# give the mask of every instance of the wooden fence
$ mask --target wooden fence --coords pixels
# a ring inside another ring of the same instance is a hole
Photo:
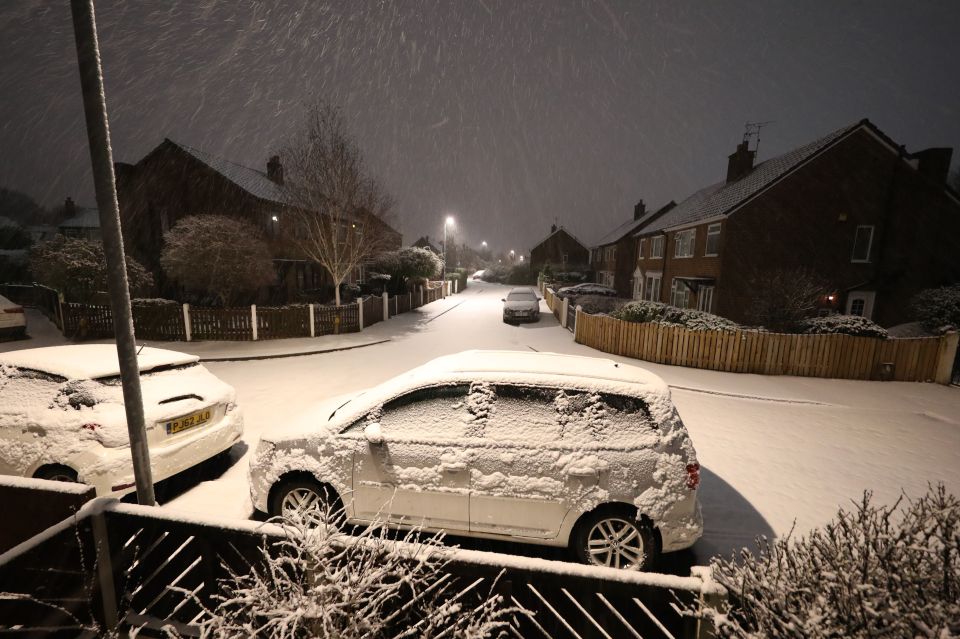
[[[0,284],[0,294],[17,304],[34,307],[38,309],[52,322],[62,329],[63,323],[60,306],[59,294],[56,290],[37,284]]]
[[[382,297],[376,296],[369,296],[363,299],[363,320],[364,328],[371,326],[376,323],[383,321],[383,308]]]
[[[605,352],[659,363],[730,372],[869,380],[914,381],[948,383],[958,344],[958,333],[932,338],[897,338],[883,339],[842,335],[805,335],[768,333],[752,331],[697,331],[651,323],[632,323],[605,316],[577,312],[575,327],[575,341]]]

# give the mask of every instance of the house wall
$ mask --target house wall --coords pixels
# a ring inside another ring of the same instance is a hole
[[[580,266],[589,264],[589,250],[562,228],[557,231],[530,251],[530,263],[532,268],[538,270],[548,263],[555,268],[563,266],[563,254],[568,255],[567,266]]]
[[[714,221],[690,227],[696,229],[693,256],[679,258],[675,256],[675,237],[678,231],[656,233],[645,235],[644,256],[639,255],[639,238],[635,238],[637,255],[636,267],[640,269],[644,278],[648,272],[663,274],[659,301],[669,304],[673,277],[689,277],[712,278],[716,279],[712,313],[717,311],[717,303],[720,287],[721,265],[721,257],[724,253],[724,242],[726,233],[725,223],[721,222],[720,246],[717,256],[706,256],[707,230],[710,225],[718,222]],[[663,258],[651,258],[652,238],[657,235],[665,237],[664,244]],[[700,292],[691,292],[690,305],[693,309],[697,307]]]

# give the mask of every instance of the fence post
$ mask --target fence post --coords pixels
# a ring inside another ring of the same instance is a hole
[[[458,289],[459,279],[455,280],[453,280],[453,292],[454,294],[458,293]]]
[[[187,342],[192,341],[192,328],[190,312],[190,305],[184,302],[183,307],[183,317],[185,332],[185,338]]]
[[[258,328],[257,323],[256,304],[251,305],[251,317],[252,337],[253,341],[258,341]]]
[[[383,305],[383,320],[386,321],[389,317],[389,296],[388,292],[384,291],[382,295]]]
[[[413,309],[412,295],[412,291],[408,291],[408,308],[407,310],[409,311]]]
[[[937,362],[934,382],[941,384],[948,385],[952,382],[952,372],[960,340],[960,333],[953,331],[941,336],[938,349]]]
[[[575,308],[575,317],[574,338],[575,342],[581,343],[583,342],[579,342],[577,333],[580,329],[581,323],[582,305],[578,304]]]
[[[359,330],[362,331],[364,326],[363,303],[363,298],[361,294],[361,297],[356,300],[358,307],[358,320]]]
[[[560,323],[563,328],[567,328],[568,318],[569,301],[569,297],[565,297],[562,302],[561,311]]]
[[[424,288],[422,284],[419,287],[420,306],[424,306]]]
[[[310,337],[315,337],[315,325],[314,308],[314,304],[310,303],[309,306],[309,325]]]

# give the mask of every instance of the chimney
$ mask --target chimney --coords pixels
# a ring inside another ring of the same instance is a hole
[[[736,152],[728,156],[728,167],[726,180],[727,184],[738,180],[748,174],[753,168],[753,164],[755,156],[755,151],[748,150],[748,141],[746,139],[737,146]]]
[[[267,178],[278,185],[283,185],[284,181],[283,167],[280,161],[280,157],[277,155],[272,155],[267,164]]]
[[[64,217],[67,218],[72,217],[76,215],[76,209],[75,204],[71,197],[67,197],[64,204]]]
[[[645,204],[643,200],[641,200],[634,206],[634,213],[633,218],[635,221],[638,220],[644,216],[646,212]]]
[[[952,157],[952,148],[946,147],[940,148],[930,148],[911,154],[910,158],[916,160],[916,167],[919,172],[940,185],[946,184]]]
[[[557,227],[556,224],[552,224],[551,227],[551,234],[555,233],[557,231]]]

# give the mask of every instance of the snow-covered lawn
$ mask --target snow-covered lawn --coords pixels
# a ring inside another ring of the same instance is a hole
[[[894,501],[902,489],[915,496],[925,491],[927,482],[943,481],[954,494],[960,491],[960,389],[928,384],[870,382],[732,374],[652,364],[613,357],[643,366],[663,377],[672,388],[674,400],[690,432],[704,468],[700,498],[704,509],[705,535],[696,547],[696,561],[749,544],[755,535],[785,535],[795,523],[798,533],[828,521],[837,509],[870,488],[881,501]],[[246,476],[248,455],[264,432],[280,426],[314,401],[371,386],[440,355],[473,348],[549,351],[582,355],[607,356],[573,342],[572,334],[560,328],[544,304],[540,323],[513,326],[501,322],[502,298],[507,287],[471,281],[467,291],[377,325],[361,334],[365,341],[390,340],[375,346],[311,356],[243,362],[210,362],[207,368],[237,389],[246,417],[246,448],[238,447],[234,453],[245,456],[218,478],[194,485],[164,507],[225,516],[248,517],[251,513]],[[328,348],[323,337],[309,342],[310,350]],[[190,351],[189,344],[174,347]]]

